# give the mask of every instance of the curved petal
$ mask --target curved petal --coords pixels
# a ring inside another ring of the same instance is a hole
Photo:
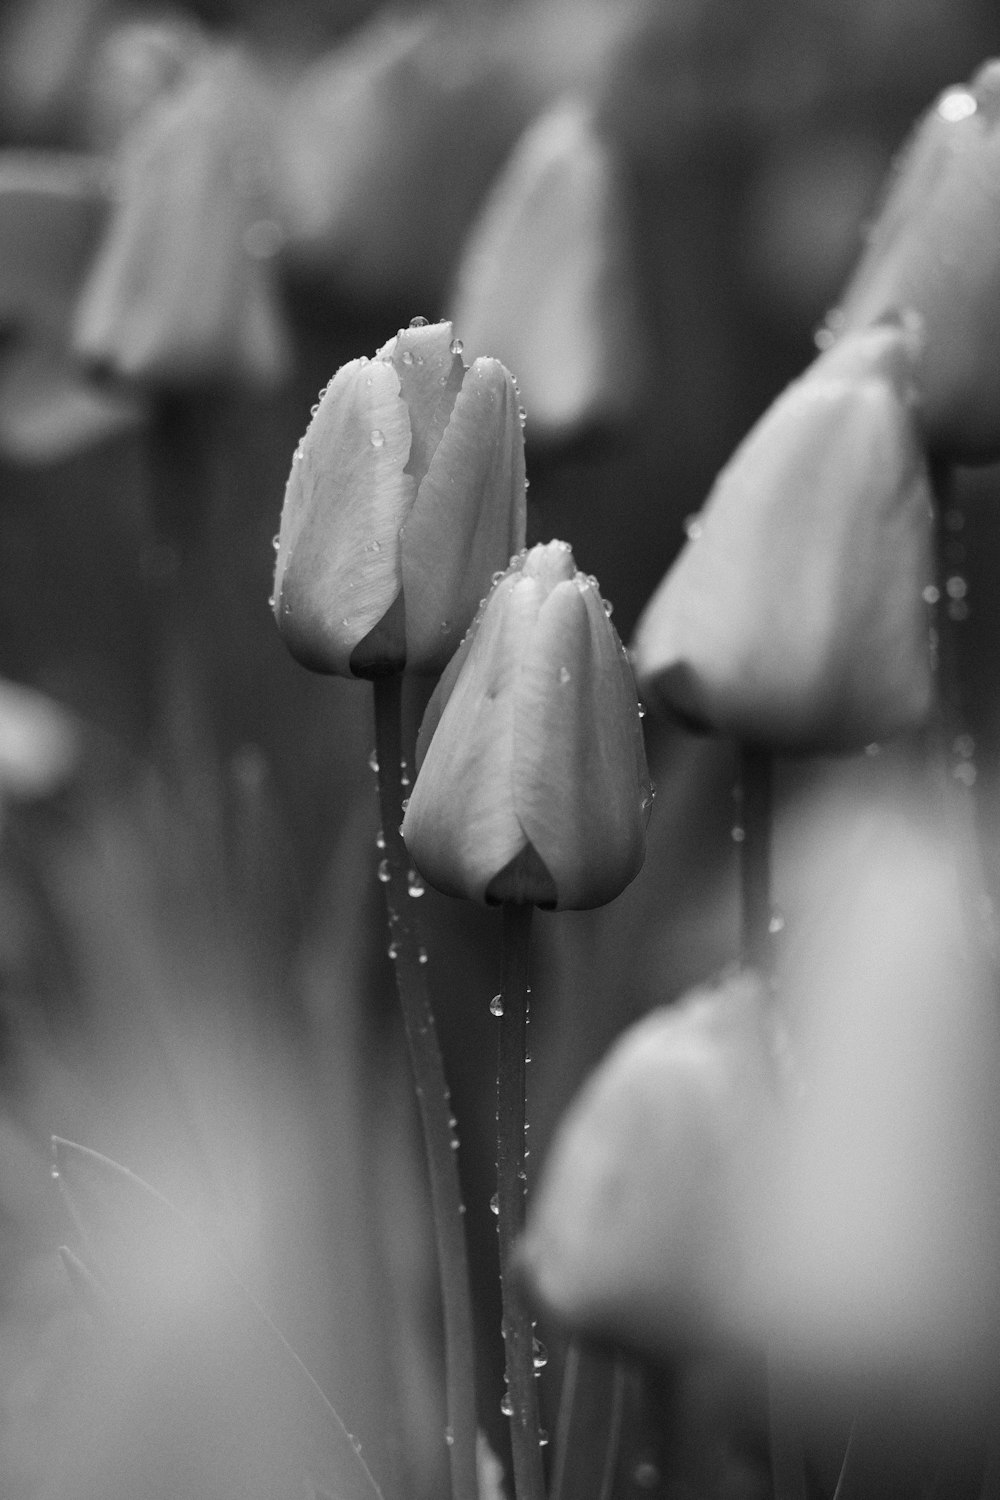
[[[555,879],[560,909],[596,906],[615,898],[637,874],[644,860],[649,778],[635,775],[642,737],[635,688],[623,672],[622,648],[594,586],[581,577],[558,583],[544,602],[523,663],[516,698],[513,783],[516,810],[522,829]]]
[[[451,322],[441,322],[434,324],[416,324],[401,330],[379,353],[390,359],[400,379],[401,394],[409,409],[413,436],[407,471],[419,486],[447,426],[467,369],[459,354],[452,351],[453,336]]]
[[[358,359],[341,368],[331,382],[296,453],[285,494],[275,575],[275,617],[291,651],[301,662],[317,670],[350,675],[350,653],[384,615],[401,591],[400,529],[413,499],[413,480],[403,472],[410,446],[409,420],[395,372],[388,363]]]
[[[817,366],[781,396],[723,470],[699,520],[699,528],[650,602],[636,630],[636,669],[642,690],[693,721],[742,738],[792,751],[831,751],[855,748],[918,726],[929,711],[932,687],[927,611],[921,594],[931,579],[931,491],[909,409],[880,371],[862,379],[826,378]]]
[[[440,672],[454,652],[466,626],[489,587],[491,578],[525,542],[525,480],[523,438],[518,415],[518,401],[509,372],[496,360],[480,359],[470,369],[407,520],[402,567],[407,611],[408,665],[421,672]]]
[[[543,596],[536,581],[513,576],[494,591],[424,757],[404,819],[403,835],[416,867],[438,890],[483,901],[488,882],[524,848],[525,838],[515,813],[512,780],[515,705],[517,680]]]

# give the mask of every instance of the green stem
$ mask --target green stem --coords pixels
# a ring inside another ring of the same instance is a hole
[[[774,968],[771,883],[773,804],[773,758],[767,749],[745,744],[740,747],[740,782],[742,835],[740,869],[741,899],[741,956],[743,965],[756,971],[767,984],[772,981]],[[774,1500],[807,1500],[808,1492],[801,1435],[795,1413],[795,1393],[781,1361],[772,1349],[768,1351],[768,1391],[770,1454]]]
[[[402,726],[402,676],[395,674],[373,680],[380,813],[385,844],[383,871],[389,930],[389,943],[425,1143],[440,1274],[445,1341],[447,1429],[453,1500],[477,1500],[475,1365],[469,1272],[450,1101],[425,978],[426,956],[414,907],[409,857],[399,830],[403,815]]]
[[[531,1319],[513,1275],[513,1255],[525,1221],[526,1046],[528,1013],[528,956],[533,908],[530,904],[503,904],[503,943],[498,1072],[497,1194],[502,1315],[507,1387],[505,1402],[509,1415],[516,1500],[545,1500],[545,1485],[541,1455],[538,1403],[533,1354],[534,1339]]]
[[[741,955],[744,966],[755,969],[767,980],[771,977],[773,966],[771,924],[772,757],[768,751],[752,745],[742,745],[740,749],[740,781],[742,834],[740,868],[741,894]]]

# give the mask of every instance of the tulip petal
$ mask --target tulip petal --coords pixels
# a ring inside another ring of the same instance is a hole
[[[413,436],[407,471],[420,486],[448,423],[467,370],[459,354],[452,352],[452,325],[448,321],[435,324],[413,325],[401,330],[379,353],[380,357],[389,358],[400,379],[401,394],[409,409]]]
[[[413,500],[414,482],[404,471],[411,443],[407,408],[400,397],[398,378],[390,363],[358,359],[341,368],[331,382],[300,445],[288,482],[282,514],[275,578],[275,616],[292,654],[315,670],[351,675],[350,653],[387,612],[401,591],[400,530]]]
[[[525,847],[525,835],[515,813],[511,772],[517,680],[544,594],[537,582],[515,573],[498,585],[469,647],[465,670],[458,676],[424,757],[404,819],[403,834],[417,867],[427,880],[445,893],[484,901],[487,883]],[[455,809],[452,816],[442,817],[441,808]]]
[[[636,778],[637,756],[645,767],[635,689],[622,647],[592,584],[581,577],[557,583],[543,603],[525,657],[517,688],[513,777],[516,812],[525,833],[556,881],[559,908],[592,907],[612,899],[638,872],[644,859],[647,808]]]
[[[479,359],[469,371],[408,518],[403,559],[403,576],[407,615],[407,653],[409,665],[420,672],[441,671],[457,647],[464,626],[489,588],[491,576],[523,545],[525,524],[524,452],[516,392],[509,372],[495,359]]]
[[[636,631],[635,660],[642,690],[697,724],[791,751],[846,750],[917,727],[927,717],[932,688],[927,614],[921,594],[931,579],[931,490],[909,410],[883,371],[904,333],[883,327],[862,336],[874,353],[868,378],[823,373],[828,359],[847,360],[847,341],[837,346],[779,398],[723,470],[688,544],[648,605]]]

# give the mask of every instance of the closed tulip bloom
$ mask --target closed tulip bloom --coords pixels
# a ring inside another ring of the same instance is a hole
[[[831,323],[831,333],[861,327],[894,315],[917,314],[923,326],[924,338],[916,369],[920,419],[931,448],[961,463],[988,462],[1000,456],[1000,183],[1000,62],[991,62],[980,71],[969,87],[947,89],[921,123],[902,161],[859,263]]]
[[[262,83],[237,53],[221,49],[200,60],[184,83],[150,107],[123,142],[116,206],[77,305],[73,346],[81,360],[129,380],[162,388],[222,383],[272,386],[287,372],[289,349],[270,260],[281,238],[280,226],[270,217],[265,185],[272,102]]]
[[[573,1332],[668,1358],[690,1347],[739,1338],[741,1292],[746,1284],[747,1206],[759,1189],[777,1115],[778,1096],[766,992],[758,979],[741,974],[655,1011],[625,1032],[580,1091],[560,1123],[531,1205],[519,1259],[535,1303]]]
[[[560,909],[593,907],[615,898],[637,874],[644,858],[645,830],[652,799],[632,671],[594,581],[577,571],[569,544],[551,541],[517,557],[496,585],[429,702],[418,744],[419,772],[403,823],[403,834],[416,867],[438,890],[488,903],[519,902]]]
[[[845,752],[923,724],[932,698],[932,668],[925,591],[932,579],[932,490],[914,422],[909,386],[910,338],[900,327],[881,326],[841,340],[775,401],[720,474],[704,508],[689,528],[689,540],[639,620],[635,642],[636,675],[645,696],[697,726],[789,752]]]
[[[428,674],[440,673],[460,642],[492,577],[524,543],[526,475],[517,397],[511,374],[496,360],[482,357],[466,368],[449,322],[428,325],[417,319],[370,359],[358,358],[341,368],[325,390],[295,456],[285,495],[278,545],[273,606],[278,625],[295,658],[314,670],[367,678],[403,669]]]

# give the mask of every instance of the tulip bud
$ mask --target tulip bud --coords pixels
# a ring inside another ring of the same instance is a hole
[[[1000,456],[1000,103],[1000,62],[991,62],[979,72],[969,88],[947,89],[920,125],[903,159],[862,257],[831,320],[830,336],[893,317],[916,313],[922,325],[924,337],[915,372],[921,422],[931,448],[961,462],[988,462]]]
[[[269,262],[281,237],[280,227],[268,214],[263,182],[268,148],[269,104],[262,86],[236,54],[221,51],[193,68],[188,83],[150,108],[124,142],[117,207],[81,296],[76,315],[75,348],[80,359],[129,379],[161,385],[222,382],[271,386],[283,376],[288,362],[287,342]]]
[[[534,436],[553,440],[595,425],[613,425],[630,416],[636,396],[641,328],[623,224],[627,218],[617,161],[595,126],[592,109],[578,99],[562,100],[526,129],[471,232],[459,269],[454,300],[456,322],[462,327],[468,349],[492,349],[516,371]]]
[[[689,524],[689,540],[639,620],[635,644],[636,672],[643,694],[696,725],[792,752],[847,751],[921,725],[930,709],[932,674],[925,590],[932,579],[931,488],[914,424],[908,386],[910,357],[907,335],[897,327],[879,326],[839,342],[776,400],[720,474],[701,514]]]
[[[273,603],[276,620],[294,657],[315,670],[353,676],[374,676],[402,669],[438,674],[454,652],[495,572],[525,540],[525,489],[523,443],[512,376],[497,360],[483,358],[466,368],[449,322],[428,325],[417,319],[381,349],[373,360],[358,358],[340,369],[324,392],[293,460],[282,512]]]
[[[745,1207],[758,1190],[778,1100],[766,994],[759,980],[741,974],[656,1011],[626,1031],[586,1084],[560,1123],[530,1208],[520,1261],[531,1291],[541,1307],[575,1333],[670,1357],[688,1345],[717,1341],[737,1325],[739,1296],[745,1283]]]
[[[496,584],[430,700],[418,740],[418,775],[403,824],[403,835],[417,869],[440,891],[489,903],[529,902],[548,908],[586,908],[613,900],[637,874],[644,858],[645,829],[652,800],[635,689],[630,667],[594,581],[577,571],[568,543],[550,541],[518,556]]]

